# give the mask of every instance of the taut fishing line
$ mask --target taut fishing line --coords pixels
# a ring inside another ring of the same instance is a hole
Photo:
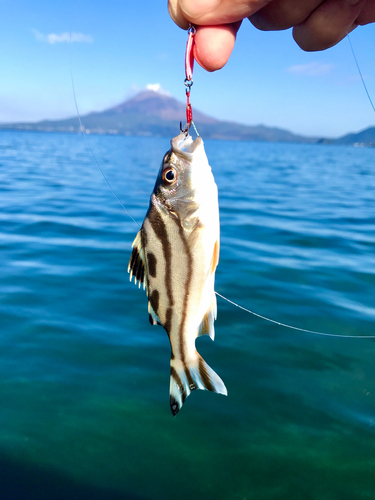
[[[357,339],[375,339],[375,335],[354,335],[336,334],[314,331],[297,327],[279,322],[259,314],[238,304],[219,293],[215,291],[216,295],[231,304],[249,314],[282,327],[320,336]],[[95,164],[103,177],[110,190],[118,202],[127,214],[138,227],[140,227],[140,225],[133,217],[120,200],[110,184],[99,164],[89,143],[81,118],[79,111],[76,95],[73,74],[71,52],[71,31],[69,44],[70,52],[70,68],[72,88],[77,115],[80,126],[80,130],[84,137],[87,146],[93,159]],[[352,53],[354,58],[364,87],[369,100],[375,113],[375,108],[368,91],[365,83],[352,45],[348,33],[347,35]],[[187,95],[187,104],[189,105],[190,91]],[[189,85],[187,85],[187,92],[191,90]],[[193,119],[191,115],[191,124]],[[191,32],[189,29],[189,35]]]
[[[248,313],[266,321],[273,323],[280,326],[299,331],[317,335],[331,337],[350,338],[373,339],[375,338],[375,336],[369,335],[353,335],[337,334],[327,333],[309,330],[285,324],[261,315],[250,310],[230,300],[224,296],[215,291],[216,295],[233,305]]]
[[[369,101],[374,112],[375,112],[375,108],[372,100],[369,93],[365,82],[355,53],[352,45],[350,37],[348,31],[347,33],[347,37],[350,47],[356,66],[363,85]]]

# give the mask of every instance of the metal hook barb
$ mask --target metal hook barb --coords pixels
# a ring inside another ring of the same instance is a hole
[[[184,133],[186,137],[187,137],[189,133],[190,125],[188,123],[183,127],[182,128],[182,123],[180,120],[180,129],[181,133]]]

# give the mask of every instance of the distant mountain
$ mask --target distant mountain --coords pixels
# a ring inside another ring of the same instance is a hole
[[[113,134],[137,136],[155,136],[172,137],[176,135],[179,129],[179,122],[186,123],[186,105],[163,93],[150,90],[145,90],[121,104],[100,112],[92,112],[81,117],[86,132],[100,134]],[[249,126],[227,121],[221,121],[206,115],[193,108],[193,117],[201,135],[205,138],[258,141],[287,142],[316,142],[316,139],[297,135],[283,129],[268,127],[262,125],[254,126]],[[0,129],[29,130],[51,132],[78,132],[80,128],[77,116],[62,120],[46,120],[35,123],[22,123],[0,124]]]
[[[165,94],[151,90],[145,90],[121,104],[101,112],[93,112],[82,116],[82,123],[87,133],[128,135],[135,136],[155,136],[172,137],[176,135],[179,129],[179,122],[185,123],[186,119],[184,104]],[[218,120],[204,114],[193,108],[193,117],[200,133],[205,138],[254,141],[285,142],[314,143],[319,139],[294,134],[284,129],[269,127],[262,125],[250,126],[232,122]],[[0,129],[24,130],[52,132],[79,132],[80,128],[77,116],[62,120],[46,120],[35,123],[22,123],[0,124]]]
[[[337,139],[332,141],[333,144],[352,145],[359,146],[368,146],[375,147],[375,125],[374,127],[370,127],[357,133],[351,133],[343,136]]]

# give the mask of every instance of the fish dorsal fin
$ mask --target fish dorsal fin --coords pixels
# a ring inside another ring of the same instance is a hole
[[[214,292],[212,298],[212,299],[209,307],[199,327],[198,336],[205,335],[203,334],[208,334],[213,341],[215,336],[214,326],[214,322],[216,318],[217,314],[217,307],[216,296]]]
[[[146,285],[145,278],[145,256],[144,251],[142,246],[141,235],[142,228],[138,233],[132,245],[133,249],[131,257],[129,263],[128,268],[128,272],[130,272],[130,280],[131,282],[134,275],[134,283],[139,285],[139,288],[143,284],[144,290]]]

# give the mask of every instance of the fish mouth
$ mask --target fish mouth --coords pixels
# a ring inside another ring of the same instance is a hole
[[[171,148],[174,153],[186,159],[191,161],[194,153],[199,147],[203,145],[203,141],[199,135],[194,141],[189,133],[182,132],[182,133],[175,137],[171,141]]]

